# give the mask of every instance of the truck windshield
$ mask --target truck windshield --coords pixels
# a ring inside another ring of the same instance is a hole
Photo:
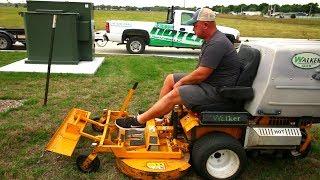
[[[181,14],[181,25],[187,25],[188,20],[190,20],[192,18],[193,14],[194,13],[185,13],[185,12]]]
[[[170,8],[168,11],[167,18],[167,22],[168,24],[172,24],[173,23],[173,19],[174,15],[172,10]]]

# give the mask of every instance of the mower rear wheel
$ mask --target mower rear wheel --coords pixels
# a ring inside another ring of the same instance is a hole
[[[103,127],[93,124],[92,125],[92,129],[96,132],[103,132]],[[97,123],[100,119],[100,117],[95,117],[91,120],[97,121]]]
[[[228,135],[221,133],[213,133],[205,136],[196,141],[193,146],[192,153],[192,163],[193,167],[199,175],[207,179],[231,179],[237,177],[245,167],[247,160],[245,151],[239,141],[232,137]]]
[[[85,161],[88,156],[86,155],[81,155],[79,156],[78,156],[76,160],[76,164],[79,170],[84,173],[89,173],[98,171],[98,170],[100,166],[100,161],[98,157],[95,158],[90,164],[87,168],[84,168],[82,165],[84,161]]]

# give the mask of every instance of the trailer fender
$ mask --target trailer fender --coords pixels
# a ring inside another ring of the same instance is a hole
[[[12,43],[13,45],[16,41],[15,37],[10,33],[7,32],[3,30],[0,30],[0,34],[3,34],[10,38],[10,39]]]

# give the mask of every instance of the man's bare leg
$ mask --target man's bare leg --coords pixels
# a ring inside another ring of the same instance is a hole
[[[167,114],[173,109],[176,104],[182,104],[182,100],[180,96],[178,88],[172,90],[160,99],[148,110],[142,114],[137,116],[137,119],[139,123],[143,124],[147,122],[149,120],[163,115]]]
[[[160,99],[170,92],[172,89],[173,91],[174,81],[173,74],[169,74],[164,81],[163,86],[160,92],[159,99]]]

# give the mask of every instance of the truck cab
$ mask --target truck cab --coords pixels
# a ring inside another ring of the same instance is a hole
[[[193,11],[181,10],[175,10],[173,14],[174,18],[173,17],[174,21],[173,23],[174,25],[174,30],[181,32],[183,32],[194,33],[192,25],[188,25],[187,22],[187,21],[191,19],[194,13]],[[240,32],[237,30],[229,27],[221,26],[217,25],[217,29],[225,34],[232,43],[240,43],[239,39],[240,35]]]

